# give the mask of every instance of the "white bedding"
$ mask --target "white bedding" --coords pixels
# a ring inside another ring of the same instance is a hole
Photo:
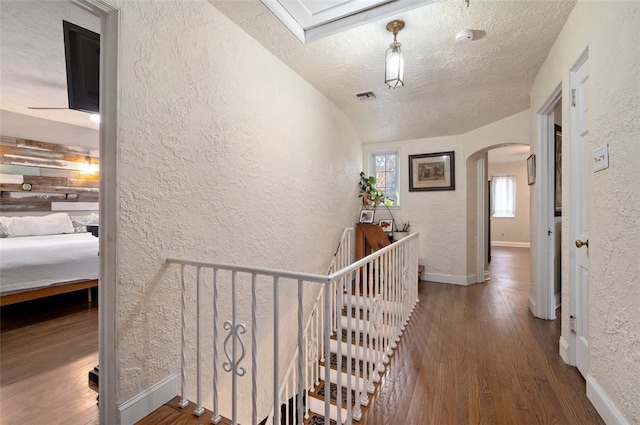
[[[0,238],[0,294],[47,286],[56,283],[98,279],[99,267],[98,246],[100,241],[90,233],[76,233],[68,234],[6,238]]]

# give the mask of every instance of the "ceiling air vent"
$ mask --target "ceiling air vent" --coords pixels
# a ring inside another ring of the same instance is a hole
[[[365,92],[356,94],[355,96],[362,102],[374,100],[376,97],[374,93],[370,91],[369,92]]]

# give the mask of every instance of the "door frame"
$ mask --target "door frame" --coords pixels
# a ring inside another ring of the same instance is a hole
[[[477,252],[476,279],[477,283],[481,283],[485,281],[487,272],[487,258],[488,254],[487,245],[490,241],[490,236],[488,233],[487,225],[489,217],[488,216],[487,182],[488,176],[487,149],[476,162],[477,182],[477,225]]]
[[[550,320],[556,319],[555,308],[554,277],[554,264],[555,246],[553,234],[554,230],[554,169],[551,165],[555,160],[554,156],[555,152],[552,148],[555,135],[553,111],[562,98],[562,84],[560,83],[555,89],[537,113],[536,183],[534,185],[537,224],[534,237],[536,244],[535,254],[537,259],[534,278],[535,286],[535,292],[529,295],[529,308],[535,317]]]
[[[487,183],[489,180],[489,169],[488,154],[491,150],[503,147],[512,146],[532,146],[528,144],[515,142],[517,143],[501,143],[482,148],[470,155],[467,159],[467,169],[471,171],[475,165],[477,180],[475,183],[468,186],[468,196],[471,196],[471,191],[475,190],[477,194],[475,205],[476,223],[476,243],[475,252],[468,255],[475,255],[476,261],[475,273],[473,277],[476,283],[481,283],[490,279],[487,260],[488,246],[491,241],[491,236],[487,225],[489,217],[489,201],[487,189]]]
[[[99,365],[100,369],[99,390],[99,415],[101,424],[119,424],[119,420],[116,402],[116,304],[117,258],[116,245],[119,202],[117,190],[117,165],[118,153],[117,136],[118,130],[117,109],[118,87],[118,51],[120,10],[103,0],[70,0],[76,5],[99,17],[101,22],[100,94],[99,107],[101,118],[99,133],[100,178],[99,189],[100,239],[99,243],[100,261],[98,294],[99,338]]]

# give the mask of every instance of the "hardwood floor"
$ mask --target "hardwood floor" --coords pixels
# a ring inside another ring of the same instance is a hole
[[[50,425],[58,424],[81,425],[98,424],[99,414],[96,399],[97,393],[89,388],[87,374],[98,362],[98,323],[97,302],[88,305],[86,291],[68,294],[2,307],[0,311],[0,423],[4,425]]]
[[[565,365],[558,354],[560,321],[545,321],[534,318],[527,309],[529,289],[529,250],[517,248],[492,248],[491,281],[467,287],[427,282],[420,282],[420,301],[395,354],[391,359],[389,371],[360,424],[367,425],[392,424],[418,425],[429,424],[556,424],[570,425],[605,424],[585,396],[585,381],[575,368]]]

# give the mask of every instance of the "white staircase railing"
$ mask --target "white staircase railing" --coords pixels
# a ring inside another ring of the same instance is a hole
[[[330,420],[350,424],[361,417],[361,407],[366,406],[417,302],[418,264],[418,234],[413,234],[353,263],[353,229],[347,229],[327,275],[321,275],[170,258],[167,263],[181,265],[182,308],[181,313],[181,361],[180,386],[181,406],[187,406],[189,397],[195,397],[196,415],[201,415],[206,407],[213,411],[212,422],[217,424],[224,415],[234,424],[263,423],[278,425],[301,424],[312,415],[324,417],[324,423],[328,425]],[[223,340],[219,327],[221,314],[230,318],[222,323],[226,334]],[[283,363],[280,358],[290,358],[291,362]],[[249,331],[250,341],[243,338]],[[335,394],[333,404],[329,394]]]

